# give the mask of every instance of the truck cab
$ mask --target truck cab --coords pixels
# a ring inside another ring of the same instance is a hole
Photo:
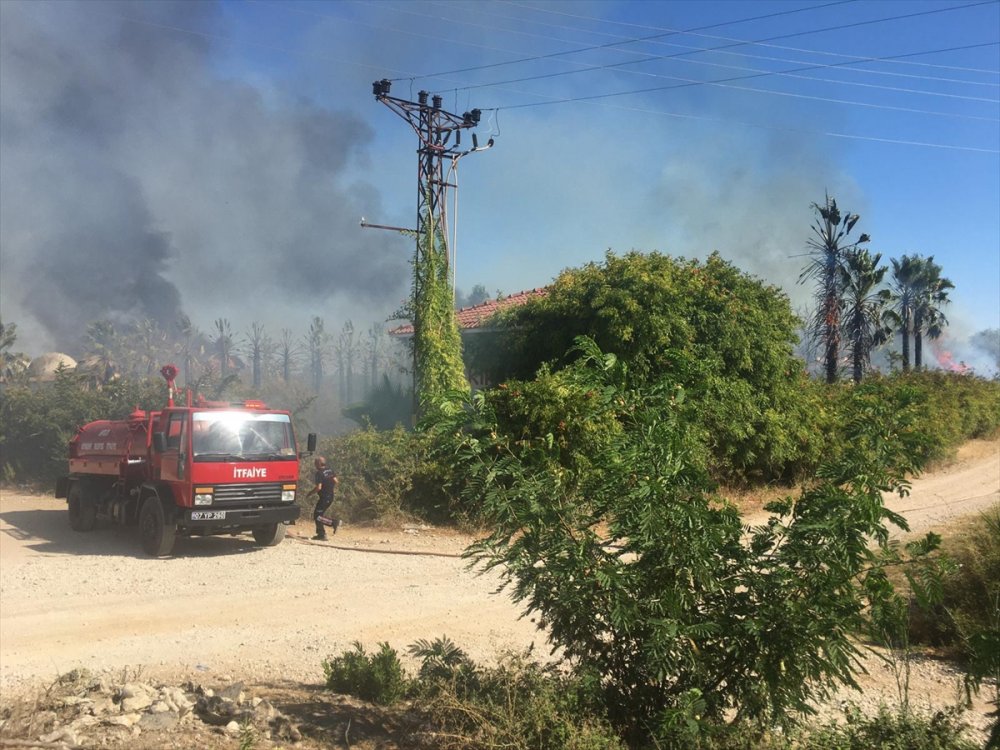
[[[153,434],[153,473],[157,482],[168,491],[174,506],[172,510],[178,533],[190,535],[232,533],[250,530],[259,544],[277,544],[284,535],[285,525],[298,517],[299,509],[295,502],[299,466],[293,427],[289,413],[269,410],[262,403],[249,401],[241,404],[217,404],[166,409],[160,413]],[[145,526],[140,518],[140,533],[150,536],[149,545],[157,547],[158,523],[151,521]]]

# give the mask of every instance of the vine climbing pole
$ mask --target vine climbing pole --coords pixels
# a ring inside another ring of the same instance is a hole
[[[391,81],[384,79],[373,83],[373,93],[377,101],[383,103],[410,125],[418,137],[417,211],[412,308],[414,335],[414,365],[415,397],[424,380],[424,358],[419,345],[426,322],[421,313],[432,306],[425,303],[435,284],[442,276],[442,261],[444,265],[443,278],[447,279],[448,254],[446,244],[447,231],[446,212],[448,189],[458,187],[446,180],[444,164],[446,160],[454,164],[463,156],[492,147],[493,139],[480,148],[476,135],[472,134],[472,147],[462,150],[461,131],[475,128],[480,120],[482,110],[476,109],[458,115],[442,109],[442,96],[420,91],[416,102],[390,96]],[[373,227],[395,229],[400,228],[368,224]],[[441,257],[430,257],[439,253]]]

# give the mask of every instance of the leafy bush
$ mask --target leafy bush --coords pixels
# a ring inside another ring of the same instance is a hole
[[[586,463],[565,459],[571,449],[552,434],[509,432],[492,396],[480,395],[440,413],[451,416],[433,427],[440,451],[455,460],[467,503],[482,508],[492,533],[472,547],[468,554],[484,568],[497,570],[516,599],[537,616],[555,644],[581,673],[598,675],[608,718],[631,744],[647,740],[663,746],[685,745],[730,715],[738,722],[783,721],[790,712],[809,711],[809,702],[837,683],[854,684],[852,674],[857,648],[851,638],[874,600],[887,595],[878,548],[888,547],[887,523],[906,524],[883,506],[882,491],[905,491],[907,475],[917,468],[904,438],[912,431],[912,411],[895,409],[862,386],[856,389],[842,451],[827,463],[801,497],[769,506],[776,515],[765,526],[750,530],[748,545],[736,510],[710,496],[699,444],[685,417],[685,390],[669,380],[650,385],[587,340],[580,340],[577,363],[566,369],[561,386],[569,390],[566,430],[582,429],[574,422],[612,422]]]
[[[129,380],[117,381],[99,391],[84,387],[84,379],[67,370],[59,370],[53,383],[30,388],[25,386],[4,388],[0,393],[0,451],[4,479],[33,482],[51,482],[67,472],[68,443],[80,426],[96,419],[119,419],[127,417],[137,406],[142,409],[161,409],[167,399],[163,379]]]
[[[608,252],[604,262],[564,271],[549,288],[549,294],[502,313],[503,344],[480,349],[474,366],[499,378],[530,378],[546,362],[560,368],[574,361],[575,353],[564,356],[577,336],[586,336],[628,365],[637,383],[652,383],[666,374],[689,395],[684,416],[713,453],[712,475],[731,482],[788,478],[821,455],[812,435],[822,431],[822,399],[805,376],[803,363],[792,355],[797,323],[784,292],[738,270],[715,253],[704,262],[635,252],[620,257]]]
[[[925,371],[886,377],[874,377],[866,382],[866,390],[872,397],[894,403],[910,412],[910,426],[907,438],[917,460],[923,464],[950,457],[960,444],[968,439],[989,437],[1000,429],[1000,381],[990,381],[971,375],[938,371]],[[843,425],[852,418],[852,405],[856,403],[851,385],[834,389],[835,424]],[[843,434],[835,427],[826,450],[838,450],[843,443]]]
[[[985,684],[992,685],[990,701],[995,705],[996,716],[1000,716],[1000,503],[991,508],[948,538],[943,547],[953,563],[941,583],[940,601],[931,607],[910,608],[909,634],[912,641],[953,648],[966,665],[968,688],[978,690]],[[993,725],[990,748],[1000,748],[1000,718]]]
[[[866,716],[856,709],[849,709],[845,714],[846,724],[830,724],[816,731],[805,734],[797,746],[803,750],[976,750],[977,746],[963,737],[963,724],[957,720],[954,712],[945,711],[936,713],[929,717],[906,711],[890,712],[883,706],[875,716]]]
[[[941,604],[932,608],[915,610],[911,626],[911,636],[915,641],[937,646],[956,645],[962,649],[963,641],[972,633],[989,631],[995,629],[994,623],[1000,614],[1000,505],[995,505],[945,539],[943,549],[953,562],[942,584]]]
[[[496,667],[478,667],[439,640],[433,644],[418,642],[410,651],[423,657],[420,683],[417,693],[417,708],[436,732],[441,750],[467,750],[504,747],[520,750],[620,750],[625,747],[603,716],[598,680],[563,674],[551,666],[544,667],[519,655],[506,655]],[[449,663],[441,660],[443,650],[453,655]]]
[[[401,427],[381,431],[369,425],[362,429],[343,435],[320,440],[318,454],[326,456],[340,478],[335,499],[344,518],[355,521],[393,521],[414,515],[432,521],[444,521],[452,517],[451,499],[442,491],[444,468],[429,455],[430,441],[427,435],[408,431]],[[303,460],[299,477],[303,487],[312,488],[313,473],[312,460]]]
[[[339,656],[323,661],[322,665],[326,679],[326,686],[337,693],[352,695],[361,699],[383,705],[389,705],[398,701],[405,696],[407,689],[407,680],[397,654],[386,642],[381,643],[378,652],[368,655],[360,643],[355,641],[353,650],[345,651]]]

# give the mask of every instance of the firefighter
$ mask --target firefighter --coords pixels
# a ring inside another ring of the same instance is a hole
[[[316,485],[310,494],[317,493],[318,497],[313,516],[315,521],[316,533],[313,539],[318,540],[326,540],[325,525],[319,520],[332,504],[334,499],[334,492],[339,480],[334,470],[328,466],[325,457],[319,456],[314,459]],[[334,534],[339,527],[340,518],[335,518],[332,525]]]

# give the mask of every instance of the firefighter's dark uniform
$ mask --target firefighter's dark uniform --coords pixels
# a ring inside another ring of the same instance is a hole
[[[325,525],[318,520],[333,503],[334,497],[336,473],[328,466],[316,471],[315,482],[319,489],[317,502],[313,513],[316,529],[316,537],[322,539],[326,537]],[[335,533],[339,524],[339,519],[335,519],[333,528]]]

